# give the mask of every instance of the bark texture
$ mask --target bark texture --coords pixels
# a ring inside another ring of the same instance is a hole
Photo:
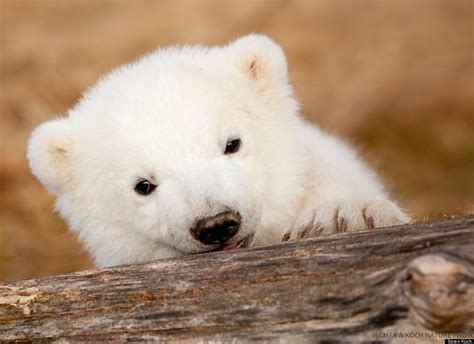
[[[0,285],[0,341],[58,340],[63,341],[133,341],[144,340],[209,342],[272,341],[301,343],[310,342],[442,342],[441,338],[474,335],[474,216],[467,217],[354,233],[347,233],[259,248],[210,253],[147,263],[86,271]]]

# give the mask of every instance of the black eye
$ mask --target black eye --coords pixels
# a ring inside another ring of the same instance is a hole
[[[241,140],[239,139],[233,139],[227,141],[224,154],[231,154],[236,153],[239,149],[241,145]]]
[[[140,194],[143,195],[148,195],[150,194],[155,190],[156,186],[147,180],[142,180],[135,185],[135,191]]]

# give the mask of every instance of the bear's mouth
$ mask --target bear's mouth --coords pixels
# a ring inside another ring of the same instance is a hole
[[[238,241],[230,243],[227,243],[217,248],[212,250],[211,252],[222,251],[224,251],[236,249],[249,247],[251,243],[254,236],[255,235],[251,234]]]

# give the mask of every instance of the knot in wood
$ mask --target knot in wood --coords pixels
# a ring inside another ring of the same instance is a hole
[[[403,292],[410,306],[409,316],[424,327],[431,330],[446,332],[458,331],[468,326],[472,326],[474,317],[474,274],[472,264],[466,260],[461,259],[445,254],[430,254],[416,258],[409,263],[402,276]]]

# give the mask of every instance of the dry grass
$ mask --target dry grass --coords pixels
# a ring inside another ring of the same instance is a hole
[[[288,1],[265,0],[203,1],[199,0],[159,1],[144,0],[132,1],[48,1],[0,0],[1,26],[0,58],[1,86],[0,116],[1,120],[0,219],[0,280],[12,280],[78,270],[92,266],[87,256],[52,210],[52,199],[30,174],[25,159],[26,141],[31,130],[41,122],[63,113],[78,100],[81,93],[103,73],[158,46],[181,43],[220,44],[248,32],[263,32],[270,35],[283,46],[288,55],[290,76],[306,117],[357,145],[388,182],[394,196],[417,218],[466,213],[473,213],[474,193],[474,133],[473,84],[473,9],[471,0],[392,0],[380,1],[324,0]]]

